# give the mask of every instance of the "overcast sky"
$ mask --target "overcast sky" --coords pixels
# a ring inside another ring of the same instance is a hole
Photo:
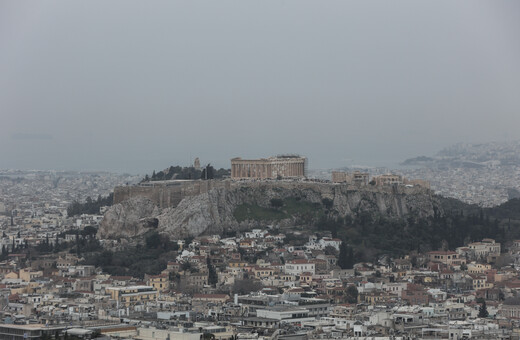
[[[228,167],[231,157],[253,158],[293,152],[308,156],[310,168],[340,167],[355,164],[380,165],[423,154],[431,155],[452,143],[520,140],[520,1],[365,1],[263,1],[23,1],[0,1],[0,168],[99,170],[143,172],[176,164],[186,165],[196,157],[219,167]]]

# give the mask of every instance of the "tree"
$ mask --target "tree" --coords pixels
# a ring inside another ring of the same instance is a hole
[[[154,233],[147,237],[146,238],[146,247],[149,249],[156,249],[160,246],[161,242],[161,238],[159,234],[160,233],[155,232]]]
[[[324,250],[323,250],[326,255],[332,255],[336,256],[337,254],[337,249],[334,247],[329,245],[325,247]]]
[[[212,265],[209,257],[207,257],[208,276],[208,284],[214,286],[218,283],[218,275],[213,265]]]
[[[242,295],[248,294],[251,292],[256,292],[261,290],[263,286],[261,282],[251,279],[243,279],[239,280],[236,280],[233,286],[232,287],[232,293],[234,293]]]
[[[97,228],[93,226],[90,225],[85,227],[84,228],[81,233],[84,236],[96,235],[97,231]]]
[[[356,303],[358,299],[358,291],[355,285],[349,285],[346,290],[346,298],[348,303]]]
[[[192,267],[191,263],[187,261],[181,264],[181,270],[186,271],[191,271]]]
[[[79,232],[80,231],[76,231],[76,250],[78,259],[80,257],[81,257],[80,245]]]
[[[201,338],[203,340],[213,340],[215,339],[215,335],[211,333],[205,332],[204,332]]]
[[[486,302],[484,301],[483,301],[479,309],[478,317],[481,318],[486,318],[490,315],[489,314],[487,310]]]
[[[353,252],[352,248],[348,246],[345,240],[343,240],[340,247],[340,251],[338,261],[338,265],[343,269],[352,269],[353,267],[354,261],[353,256]]]
[[[59,239],[59,234],[56,234],[56,237],[54,245],[54,252],[58,252],[59,250],[59,244],[60,246]]]
[[[283,200],[279,198],[272,198],[270,201],[270,205],[274,208],[279,208],[283,206]]]
[[[213,167],[209,164],[202,170],[201,177],[201,179],[206,180],[210,179],[214,179],[214,174],[215,172]]]
[[[323,206],[328,210],[330,210],[333,206],[333,200],[329,198],[324,198],[322,201]]]
[[[193,236],[189,236],[185,238],[184,241],[184,246],[185,248],[189,246],[192,242],[194,239],[194,237]]]

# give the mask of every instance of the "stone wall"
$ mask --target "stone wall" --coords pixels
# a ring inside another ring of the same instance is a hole
[[[119,186],[114,188],[114,205],[134,197],[143,197],[149,199],[161,208],[169,208],[176,207],[183,198],[197,195],[205,193],[212,189],[223,188],[229,188],[230,182],[219,180],[195,180],[191,181],[187,180],[181,180],[177,181],[163,181],[151,182],[146,185],[124,186]]]

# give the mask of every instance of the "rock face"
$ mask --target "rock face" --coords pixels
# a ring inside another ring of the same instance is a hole
[[[332,209],[340,216],[353,216],[362,212],[393,218],[401,218],[412,214],[423,217],[433,215],[434,209],[440,210],[440,205],[427,189],[416,187],[412,188],[400,187],[356,187],[326,183],[304,182],[259,182],[233,183],[228,189],[224,188],[213,189],[199,195],[185,198],[174,208],[159,209],[148,199],[134,198],[115,205],[106,212],[98,234],[100,238],[132,237],[140,235],[157,225],[157,231],[167,234],[176,239],[188,236],[195,236],[205,233],[220,233],[224,230],[246,229],[261,224],[257,221],[244,221],[239,223],[234,216],[235,209],[242,204],[253,204],[264,207],[269,207],[271,198],[293,198],[313,203],[321,203],[324,198],[332,199]]]
[[[106,212],[100,224],[97,236],[103,239],[132,238],[143,234],[150,230],[158,227],[158,222],[155,218],[160,212],[159,208],[150,200],[146,198],[133,198],[113,206]]]

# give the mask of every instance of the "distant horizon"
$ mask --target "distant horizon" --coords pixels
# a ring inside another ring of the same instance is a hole
[[[496,143],[518,143],[520,140],[511,140],[507,141],[493,141],[473,143],[468,143],[460,142],[448,145],[438,150],[433,154],[428,154],[424,153],[420,154],[412,155],[403,159],[396,160],[386,159],[344,159],[343,165],[333,166],[321,166],[312,161],[305,153],[299,153],[300,156],[307,157],[309,164],[309,170],[313,171],[320,170],[326,170],[346,168],[386,168],[396,170],[410,167],[401,165],[402,162],[408,159],[422,156],[431,157],[435,157],[437,153],[444,149],[458,145],[476,145]],[[177,166],[186,167],[193,166],[194,159],[198,156],[194,156],[191,160],[184,163],[171,161],[170,164],[164,166],[138,166],[142,170],[136,171],[121,169],[112,169],[108,167],[102,168],[98,167],[86,168],[63,167],[57,168],[15,168],[11,167],[7,168],[0,168],[0,171],[16,170],[25,171],[56,171],[65,172],[69,171],[74,172],[105,172],[115,174],[126,174],[136,176],[150,174],[154,171],[161,171],[171,166]],[[230,160],[234,157],[251,158],[265,158],[277,155],[266,155],[258,157],[250,157],[246,155],[236,155],[226,160],[226,164],[220,160],[216,162],[207,162],[199,157],[202,167],[209,163],[215,168],[220,169],[220,168],[229,169],[231,164]],[[140,164],[147,163],[154,162],[150,160],[140,162],[136,160],[131,162]],[[158,158],[155,163],[166,163],[167,161]]]
[[[190,164],[195,157],[219,167],[227,167],[230,157],[260,158],[283,153],[299,153],[309,158],[311,168],[334,168],[357,164],[389,165],[419,155],[430,155],[449,145],[494,140],[503,141],[520,139],[520,38],[520,1],[455,1],[330,1],[326,3],[304,0],[245,2],[222,0],[148,2],[129,0],[124,2],[96,1],[81,2],[57,0],[30,3],[7,0],[0,5],[0,99],[3,117],[0,126],[0,168],[93,170],[139,173],[171,164]]]

